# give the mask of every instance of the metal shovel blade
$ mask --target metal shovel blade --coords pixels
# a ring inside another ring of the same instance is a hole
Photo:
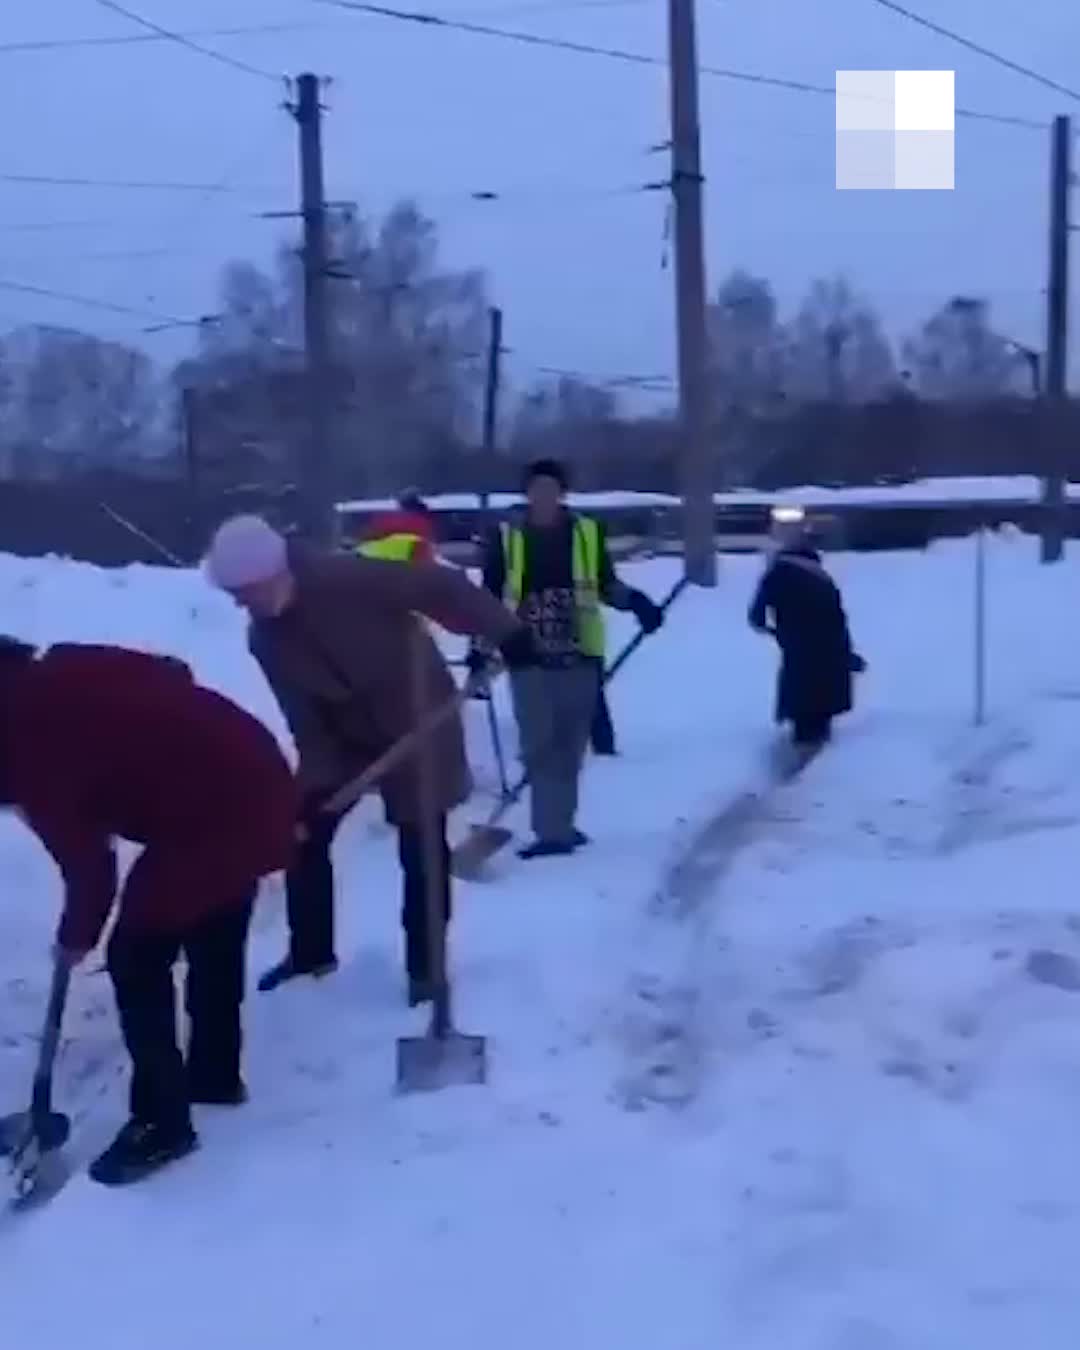
[[[513,833],[508,828],[495,825],[474,825],[466,837],[452,852],[450,870],[454,877],[465,880],[474,880],[478,878],[487,862],[513,839]]]
[[[71,1124],[68,1116],[62,1113],[50,1111],[35,1121],[30,1112],[15,1113],[0,1119],[0,1157],[17,1158],[33,1145],[42,1153],[52,1152],[63,1147],[70,1135]]]
[[[450,1031],[440,1037],[429,1033],[423,1036],[399,1038],[397,1044],[397,1088],[400,1093],[431,1092],[454,1086],[483,1085],[487,1080],[487,1037]]]
[[[62,1188],[70,1173],[61,1151],[70,1134],[70,1119],[62,1113],[48,1112],[35,1120],[30,1112],[8,1116],[0,1120],[0,1155],[7,1157],[11,1181],[11,1207],[21,1212],[46,1201]]]

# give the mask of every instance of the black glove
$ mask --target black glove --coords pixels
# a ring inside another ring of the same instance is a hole
[[[514,632],[500,644],[499,649],[506,666],[512,670],[536,664],[538,659],[538,651],[532,629],[524,625]]]
[[[641,627],[646,634],[651,635],[660,629],[664,622],[664,611],[642,592],[633,590],[630,595],[631,608]]]

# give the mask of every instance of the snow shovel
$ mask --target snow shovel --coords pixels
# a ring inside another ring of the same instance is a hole
[[[505,801],[510,795],[510,790],[502,741],[497,712],[493,695],[489,688],[486,701],[489,726],[492,744],[496,760],[499,777],[500,789],[500,801]]]
[[[13,1179],[16,1207],[28,1205],[40,1190],[46,1188],[57,1154],[70,1136],[70,1118],[52,1109],[52,1080],[62,1021],[70,980],[70,966],[59,956],[54,963],[50,994],[33,1085],[30,1110],[0,1118],[0,1155],[7,1158]]]
[[[485,824],[471,826],[469,833],[453,852],[451,860],[451,872],[457,878],[474,881],[481,873],[485,864],[513,839],[513,832],[500,823],[509,811],[521,798],[529,783],[529,777],[526,772],[504,798]],[[612,680],[645,640],[647,633],[642,629],[629,641],[604,674],[602,683],[606,685]],[[690,583],[684,575],[674,586],[660,607],[664,615]]]
[[[444,910],[447,879],[444,840],[438,824],[439,815],[435,801],[434,772],[429,743],[421,748],[418,779],[425,868],[428,951],[428,973],[432,989],[432,1014],[426,1035],[400,1038],[397,1043],[397,1088],[400,1093],[429,1092],[453,1086],[483,1085],[487,1078],[487,1045],[485,1036],[461,1034],[453,1025],[450,982],[447,966],[447,915]],[[418,706],[423,706],[423,661],[413,661],[414,695]]]
[[[381,781],[383,777],[419,748],[427,738],[460,709],[467,696],[467,689],[461,689],[436,708],[426,719],[403,736],[365,770],[343,786],[324,803],[321,809],[332,816],[346,812]]]

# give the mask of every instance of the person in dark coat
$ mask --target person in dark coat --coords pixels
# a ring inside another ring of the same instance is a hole
[[[821,557],[806,538],[798,537],[777,549],[761,581],[749,611],[749,623],[757,631],[774,635],[782,653],[774,715],[779,724],[792,723],[794,744],[809,748],[819,746],[830,738],[833,718],[851,711],[853,704],[852,675],[866,668],[853,647],[840,591],[822,564]]]
[[[16,809],[58,864],[66,890],[57,938],[57,958],[74,967],[97,945],[119,894],[118,910],[106,957],[125,1043],[132,1062],[129,1121],[106,1152],[89,1168],[92,1179],[109,1186],[135,1181],[197,1147],[191,1104],[237,1106],[247,1098],[241,1074],[241,1026],[246,938],[259,879],[288,866],[294,845],[297,805],[292,771],[272,734],[259,721],[214,691],[198,685],[183,662],[113,647],[59,645],[39,656],[29,647],[4,638],[0,643],[0,801]],[[187,958],[186,1009],[191,1025],[185,1058],[178,1046],[173,968],[182,952]],[[144,846],[120,888],[114,845],[117,838]]]

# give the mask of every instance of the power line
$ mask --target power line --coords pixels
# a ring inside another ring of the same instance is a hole
[[[163,27],[122,6],[115,0],[95,0],[100,6],[140,26],[162,39],[171,41],[187,49],[238,71],[277,83],[284,81],[284,76],[275,74],[204,46],[178,32]]]
[[[895,13],[1004,67],[1035,81],[1044,86],[1080,102],[1080,93],[1042,74],[974,41],[906,8],[893,0],[871,0],[876,4]]]
[[[241,188],[230,185],[183,182],[143,180],[117,180],[76,177],[0,172],[0,182],[25,185],[30,185],[99,188],[105,189],[208,193],[228,193],[252,195],[261,195],[275,190],[268,188]]]
[[[470,21],[452,19],[420,12],[401,10],[358,0],[314,0],[317,3],[381,18],[502,39],[527,45],[601,57],[639,66],[668,68],[667,58],[638,53],[571,40],[523,32]],[[698,72],[704,76],[835,98],[835,87],[781,77],[701,65]],[[957,107],[955,116],[1044,131],[1048,128],[1048,123],[1027,118]]]
[[[489,6],[457,12],[453,17],[467,18],[471,15],[479,17],[524,16],[528,15],[591,10],[607,10],[649,4],[652,0],[534,0],[525,0],[525,2],[506,5]]]
[[[316,29],[324,26],[311,21],[182,31],[178,30],[175,34],[154,31],[120,36],[96,36],[50,39],[25,40],[0,43],[0,53],[27,53],[86,48],[145,45],[180,39],[185,40],[204,38],[228,38],[285,33],[292,31]]]
[[[126,306],[121,304],[39,286],[4,279],[0,279],[0,289],[45,298],[58,300],[102,311],[114,313],[136,318],[167,322],[179,326],[194,326],[198,321],[184,320],[143,309]]]

